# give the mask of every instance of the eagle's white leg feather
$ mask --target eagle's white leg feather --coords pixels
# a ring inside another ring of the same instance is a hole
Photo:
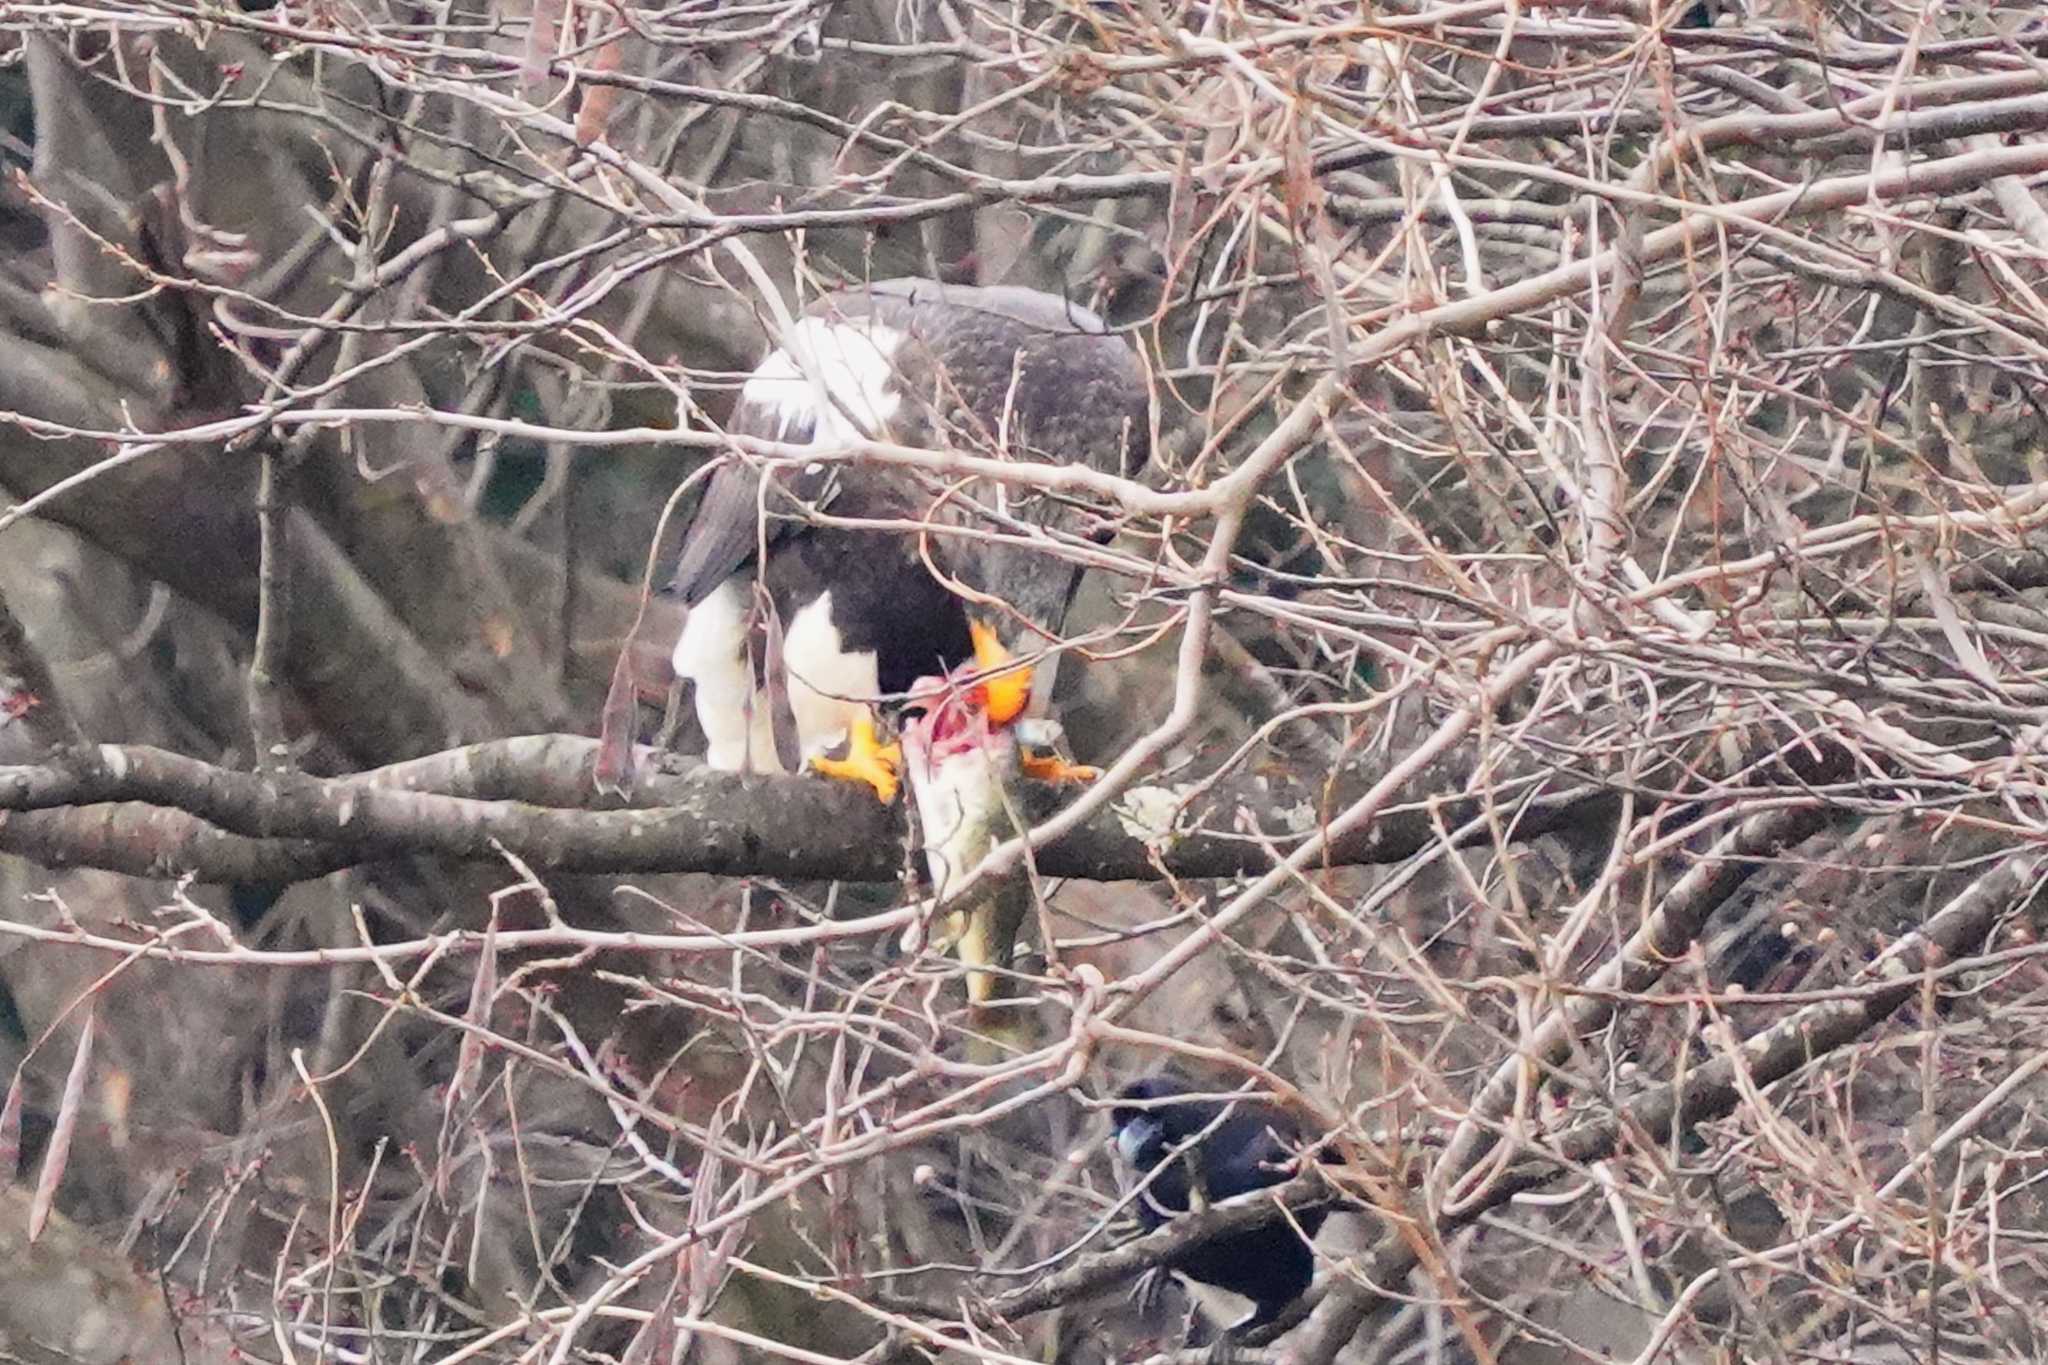
[[[798,610],[785,633],[783,651],[789,702],[795,720],[801,754],[807,759],[823,755],[846,740],[854,723],[879,695],[877,655],[872,651],[845,651],[831,619],[832,593],[828,590]]]
[[[694,708],[707,740],[707,763],[716,770],[735,771],[783,772],[776,750],[769,696],[757,686],[747,654],[746,583],[742,577],[725,582],[689,611],[672,658],[676,674],[692,683]]]

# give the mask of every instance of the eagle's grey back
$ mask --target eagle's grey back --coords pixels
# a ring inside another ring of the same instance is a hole
[[[1018,287],[963,287],[924,279],[898,279],[828,296],[808,310],[808,315],[874,321],[905,339],[894,354],[898,384],[907,400],[895,423],[909,444],[960,445],[978,454],[1080,463],[1122,473],[1143,460],[1148,394],[1136,354],[1092,310],[1048,294]]]

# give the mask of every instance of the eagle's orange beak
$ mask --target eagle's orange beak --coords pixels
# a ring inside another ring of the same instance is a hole
[[[1029,701],[1032,685],[1031,668],[1013,666],[1015,657],[999,640],[992,629],[979,621],[968,624],[977,667],[995,674],[985,678],[976,689],[983,701],[988,719],[995,725],[1007,725],[1021,715]],[[1007,671],[993,672],[1007,667]]]

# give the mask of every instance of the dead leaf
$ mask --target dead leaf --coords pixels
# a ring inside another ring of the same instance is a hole
[[[86,1078],[89,1073],[95,1030],[95,1013],[89,1008],[86,1015],[31,1203],[28,1236],[31,1242],[37,1240],[46,1225],[68,1161],[69,1150],[82,1104]]]
[[[632,786],[636,770],[634,750],[638,715],[638,683],[633,663],[634,651],[630,642],[620,652],[601,715],[599,745],[594,767],[594,781],[598,791],[624,794]]]

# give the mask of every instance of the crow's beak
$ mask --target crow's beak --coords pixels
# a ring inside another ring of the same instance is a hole
[[[1163,1127],[1156,1118],[1143,1114],[1137,1114],[1117,1130],[1114,1139],[1119,1155],[1129,1167],[1141,1171],[1147,1169],[1145,1154],[1164,1138]]]

